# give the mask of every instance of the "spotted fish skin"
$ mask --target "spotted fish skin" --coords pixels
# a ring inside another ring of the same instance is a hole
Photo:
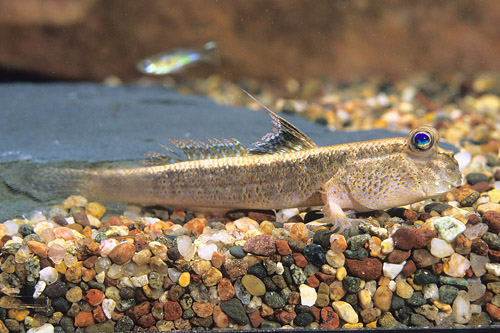
[[[196,210],[225,209],[275,209],[324,205],[325,218],[342,229],[351,227],[343,210],[352,209],[359,212],[382,209],[408,204],[438,196],[460,185],[462,176],[452,152],[438,147],[439,136],[436,130],[426,126],[415,129],[407,138],[392,138],[318,147],[304,134],[278,115],[271,113],[275,130],[262,139],[266,142],[254,144],[254,148],[246,149],[239,147],[236,156],[228,156],[227,149],[217,156],[204,156],[200,159],[181,161],[167,164],[159,157],[159,165],[125,168],[101,169],[50,169],[40,170],[31,174],[31,181],[39,185],[38,190],[42,189],[82,194],[93,199],[108,202],[119,202],[189,208]],[[185,143],[177,143],[191,159],[196,158],[191,149],[199,149],[201,144],[195,142],[188,148]],[[424,147],[417,147],[414,139],[418,135],[429,135]],[[266,155],[263,146],[272,152]]]

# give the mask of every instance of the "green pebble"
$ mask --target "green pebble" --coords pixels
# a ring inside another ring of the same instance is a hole
[[[290,267],[290,271],[292,279],[294,284],[298,286],[302,284],[306,281],[307,277],[302,268],[299,267],[294,264]]]
[[[183,311],[182,318],[186,319],[190,319],[194,317],[196,315],[193,310],[192,308],[187,308],[189,309],[184,309]]]
[[[115,327],[115,331],[120,332],[122,332],[133,331],[134,325],[135,325],[133,320],[129,317],[127,315],[123,315],[125,316],[120,317],[117,322]]]
[[[352,294],[356,293],[361,290],[361,279],[356,277],[346,276],[342,281],[343,286],[344,288],[347,292]]]
[[[408,304],[415,307],[418,306],[420,306],[427,303],[426,299],[424,299],[422,292],[418,291],[415,291],[412,295],[407,301]]]
[[[95,238],[95,242],[99,243],[108,238],[106,234],[104,233],[101,233],[97,234]]]
[[[348,239],[347,243],[349,247],[350,250],[355,251],[360,249],[364,249],[365,246],[371,239],[370,235],[366,234],[364,234],[360,235],[354,236]]]
[[[457,286],[459,289],[463,289],[467,287],[468,285],[467,280],[463,278],[457,278],[446,276],[439,276],[439,283],[441,284]],[[463,287],[463,288],[459,288],[461,287]]]
[[[490,232],[486,232],[483,236],[482,238],[488,245],[490,249],[496,250],[500,250],[500,236],[496,234]]]
[[[469,173],[466,177],[467,183],[471,185],[478,184],[476,183],[483,182],[489,182],[489,177],[482,173],[476,172],[472,173]]]
[[[429,271],[424,269],[420,269],[415,272],[414,277],[414,282],[419,285],[422,285],[434,283],[438,283],[440,278]]]
[[[391,306],[393,308],[391,309],[398,310],[404,307],[405,303],[404,299],[396,295],[393,295],[391,302]]]
[[[28,235],[33,233],[33,226],[29,224],[21,224],[18,229],[18,233],[19,233],[24,237],[28,236]]]
[[[439,299],[443,302],[451,305],[457,296],[458,296],[459,289],[450,285],[442,285],[439,289]]]
[[[429,327],[430,323],[423,315],[417,314],[412,314],[410,320],[410,321],[413,326],[422,327]]]
[[[269,306],[274,309],[276,309],[284,307],[286,303],[284,299],[276,292],[267,292],[264,297],[264,302]]]
[[[281,328],[281,324],[277,322],[268,320],[265,320],[261,323],[260,328],[269,330]]]
[[[232,319],[241,325],[246,325],[250,322],[248,317],[244,309],[242,304],[239,299],[235,298],[229,299],[231,300],[221,302],[221,306],[222,310],[226,313],[228,317]]]
[[[107,321],[89,326],[85,328],[85,332],[110,332],[114,331],[115,323],[115,322],[111,320],[107,320]]]
[[[160,274],[156,272],[150,272],[148,276],[148,282],[150,287],[153,288],[161,288],[163,285],[164,281],[164,277]]]
[[[136,305],[136,303],[135,299],[131,298],[133,299],[123,299],[116,303],[116,310],[120,312],[124,312],[130,309],[134,306]]]
[[[246,252],[243,250],[243,246],[239,245],[234,245],[236,246],[232,246],[229,250],[230,254],[234,256],[236,258],[240,259],[245,257],[246,256]]]
[[[354,251],[350,250],[346,250],[344,253],[345,257],[349,259],[355,259],[362,260],[368,258],[368,252],[365,248],[361,248]]]

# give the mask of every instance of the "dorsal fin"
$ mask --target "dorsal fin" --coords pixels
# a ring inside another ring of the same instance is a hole
[[[272,154],[277,154],[309,149],[317,146],[309,137],[289,122],[272,111],[246,91],[247,90],[242,89],[243,92],[264,108],[272,119],[273,127],[272,132],[269,133],[262,137],[261,141],[253,143],[252,147],[248,148],[248,153],[253,155]]]
[[[181,150],[184,156],[177,153],[171,149],[165,146],[160,144],[163,149],[167,151],[167,154],[155,152],[148,152],[144,155],[149,159],[146,162],[147,165],[161,165],[186,161],[215,158],[242,156],[247,155],[247,150],[244,145],[234,138],[228,139],[207,139],[208,143],[200,141],[180,139],[170,139],[170,142],[180,150]]]
[[[262,106],[268,113],[272,120],[273,128],[271,132],[262,137],[261,141],[253,143],[248,149],[236,139],[207,139],[208,143],[189,139],[170,139],[170,142],[182,152],[184,156],[163,145],[159,145],[168,153],[148,152],[144,155],[149,159],[144,163],[150,165],[163,165],[185,161],[251,155],[278,154],[308,149],[316,147],[316,144],[308,137],[293,125],[272,111],[253,97],[249,93],[242,89],[247,95]]]

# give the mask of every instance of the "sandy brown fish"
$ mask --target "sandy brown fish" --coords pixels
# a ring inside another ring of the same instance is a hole
[[[219,208],[226,209],[274,209],[323,205],[326,219],[341,229],[351,226],[343,210],[354,210],[360,212],[383,209],[412,203],[438,196],[461,184],[461,174],[452,152],[438,147],[439,136],[435,129],[425,126],[414,129],[408,137],[391,138],[320,147],[294,126],[273,112],[269,111],[274,125],[273,131],[247,149],[236,140],[211,140],[207,143],[183,140],[171,140],[185,156],[178,154],[167,148],[167,154],[150,153],[151,165],[126,168],[109,168],[78,169],[64,168],[41,168],[24,173],[24,184],[31,184],[30,193],[34,196],[50,193],[63,195],[79,193],[92,199],[107,202],[119,202],[189,208],[199,210]]]

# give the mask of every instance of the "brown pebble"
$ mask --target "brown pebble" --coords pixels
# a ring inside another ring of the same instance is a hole
[[[300,293],[296,291],[292,291],[289,296],[288,299],[288,303],[292,305],[296,305],[299,304],[300,297]]]
[[[276,319],[283,325],[289,324],[294,318],[295,320],[296,315],[295,311],[289,312],[281,310],[279,311],[278,311],[276,315]]]
[[[228,316],[224,313],[219,305],[218,305],[214,307],[213,312],[213,319],[216,327],[219,328],[225,328],[229,325],[229,320]],[[250,319],[250,314],[249,317]]]
[[[489,232],[495,233],[496,234],[500,233],[500,212],[494,211],[486,211],[482,216],[482,218],[483,222],[487,224],[489,228]]]
[[[491,185],[487,182],[479,182],[471,186],[471,190],[472,189],[480,193],[482,193],[490,189],[491,187]]]
[[[487,290],[481,297],[473,302],[472,303],[474,304],[483,306],[490,302],[493,299],[494,295],[492,292]]]
[[[496,320],[500,320],[500,308],[497,306],[491,303],[487,303],[489,304],[486,304],[486,310],[491,317]]]
[[[490,249],[488,250],[487,251],[488,255],[491,260],[496,263],[500,263],[500,251]]]
[[[207,328],[211,326],[213,322],[212,316],[208,316],[210,317],[199,318],[201,317],[194,317],[190,319],[190,323],[195,327],[202,327]]]
[[[261,325],[264,320],[261,315],[259,310],[247,314],[249,315],[248,316],[250,321],[250,323],[253,328],[257,328]]]
[[[415,231],[416,236],[415,247],[416,248],[422,248],[426,247],[431,243],[432,239],[438,237],[437,231],[433,230],[423,229],[419,229]]]
[[[270,214],[259,212],[255,212],[252,211],[248,212],[248,217],[253,220],[257,221],[259,223],[266,221],[274,222],[276,219],[275,215],[274,214]]]
[[[412,254],[412,258],[417,267],[422,268],[430,266],[438,262],[440,262],[440,258],[435,257],[426,249],[416,249],[418,250],[414,250]]]
[[[436,263],[432,265],[432,270],[435,275],[440,275],[443,271],[443,263]]]
[[[416,235],[415,230],[413,230],[406,228],[398,228],[400,229],[396,230],[392,236],[396,248],[403,250],[409,250],[416,246]]]
[[[328,306],[329,307],[325,307],[320,310],[321,321],[320,328],[323,329],[335,329],[339,327],[339,323],[340,323],[338,314],[334,311],[332,307]]]
[[[367,258],[362,260],[354,259],[345,259],[345,266],[349,274],[353,276],[358,277],[366,281],[378,279],[382,274],[382,264],[379,259],[373,258]]]
[[[48,258],[48,254],[49,248],[46,244],[40,242],[34,241],[28,241],[27,244],[30,250],[40,258]]]
[[[399,264],[405,261],[410,257],[411,253],[411,251],[404,251],[396,249],[392,251],[387,258],[387,261],[390,263]]]
[[[99,323],[104,322],[106,319],[106,317],[103,311],[101,306],[100,305],[95,308],[94,308],[92,312],[94,317],[95,321]]]
[[[61,226],[67,226],[68,224],[68,223],[62,214],[55,214],[51,219],[56,223]]]
[[[126,242],[118,245],[110,252],[108,256],[111,261],[116,264],[121,265],[122,265],[132,258],[135,253],[135,246],[130,243]]]
[[[193,311],[200,317],[203,318],[210,316],[213,314],[213,305],[209,302],[199,303],[201,302],[194,302],[192,306]]]
[[[149,313],[150,311],[151,305],[149,301],[144,301],[137,305],[126,311],[126,315],[133,319],[132,320],[136,321],[141,317]]]
[[[237,278],[242,276],[245,275],[248,269],[248,265],[244,260],[240,259],[228,259],[224,262],[223,267],[223,269],[228,278],[232,281],[236,280]]]
[[[214,252],[212,256],[211,261],[212,265],[219,270],[226,259],[226,255],[218,252]]]
[[[164,305],[164,319],[167,320],[175,320],[179,319],[182,315],[183,312],[181,307],[179,303],[175,301],[167,301]]]
[[[416,269],[416,266],[413,260],[408,260],[406,264],[405,264],[403,268],[403,272],[406,277],[408,277],[415,273]]]
[[[414,222],[417,220],[418,220],[418,213],[412,210],[406,209],[403,213],[403,215],[404,219],[408,221],[413,223]]]
[[[453,241],[452,245],[455,251],[456,252],[464,256],[468,255],[471,251],[471,249],[472,241],[467,238],[462,234],[461,234]]]
[[[306,280],[306,284],[313,288],[317,288],[319,286],[320,282],[316,276],[314,275],[310,275]]]
[[[82,270],[82,268],[78,266],[73,266],[71,267],[70,267],[66,270],[65,275],[66,280],[71,283],[77,283],[81,282]]]
[[[146,329],[147,329],[155,325],[156,321],[151,313],[149,313],[147,314],[142,316],[137,320],[137,324]]]
[[[226,278],[222,278],[219,282],[218,287],[217,286],[219,296],[221,300],[221,301],[225,301],[229,300],[235,296],[235,290],[233,285],[230,280]]]
[[[85,298],[88,303],[93,306],[96,306],[102,303],[102,302],[105,298],[105,296],[103,292],[101,290],[97,289],[89,289],[86,294]]]
[[[76,212],[73,214],[74,222],[84,227],[88,226],[92,226],[91,225],[86,213],[84,212]]]
[[[269,256],[276,252],[276,248],[275,239],[272,235],[262,234],[252,237],[244,244],[243,249],[246,252],[251,253],[256,255]]]
[[[320,281],[325,283],[329,285],[335,281],[336,279],[337,278],[333,275],[327,274],[320,271],[315,273],[316,276]]]
[[[277,239],[276,241],[276,245],[277,251],[280,255],[284,256],[288,255],[292,253],[292,251],[289,246],[287,241]]]
[[[90,269],[91,268],[93,268],[99,257],[96,256],[92,256],[83,261],[83,266]]]
[[[489,252],[489,248],[488,244],[481,239],[479,238],[477,238],[473,240],[471,244],[471,251],[477,254],[484,256],[488,254]]]
[[[74,326],[79,327],[86,327],[90,326],[94,324],[94,317],[92,313],[93,312],[89,312],[79,311],[75,317]]]
[[[481,218],[478,215],[474,214],[470,214],[467,219],[467,224],[475,225],[481,222]]]
[[[295,262],[295,265],[299,267],[304,268],[307,266],[308,262],[304,255],[300,253],[293,253],[292,256]]]

